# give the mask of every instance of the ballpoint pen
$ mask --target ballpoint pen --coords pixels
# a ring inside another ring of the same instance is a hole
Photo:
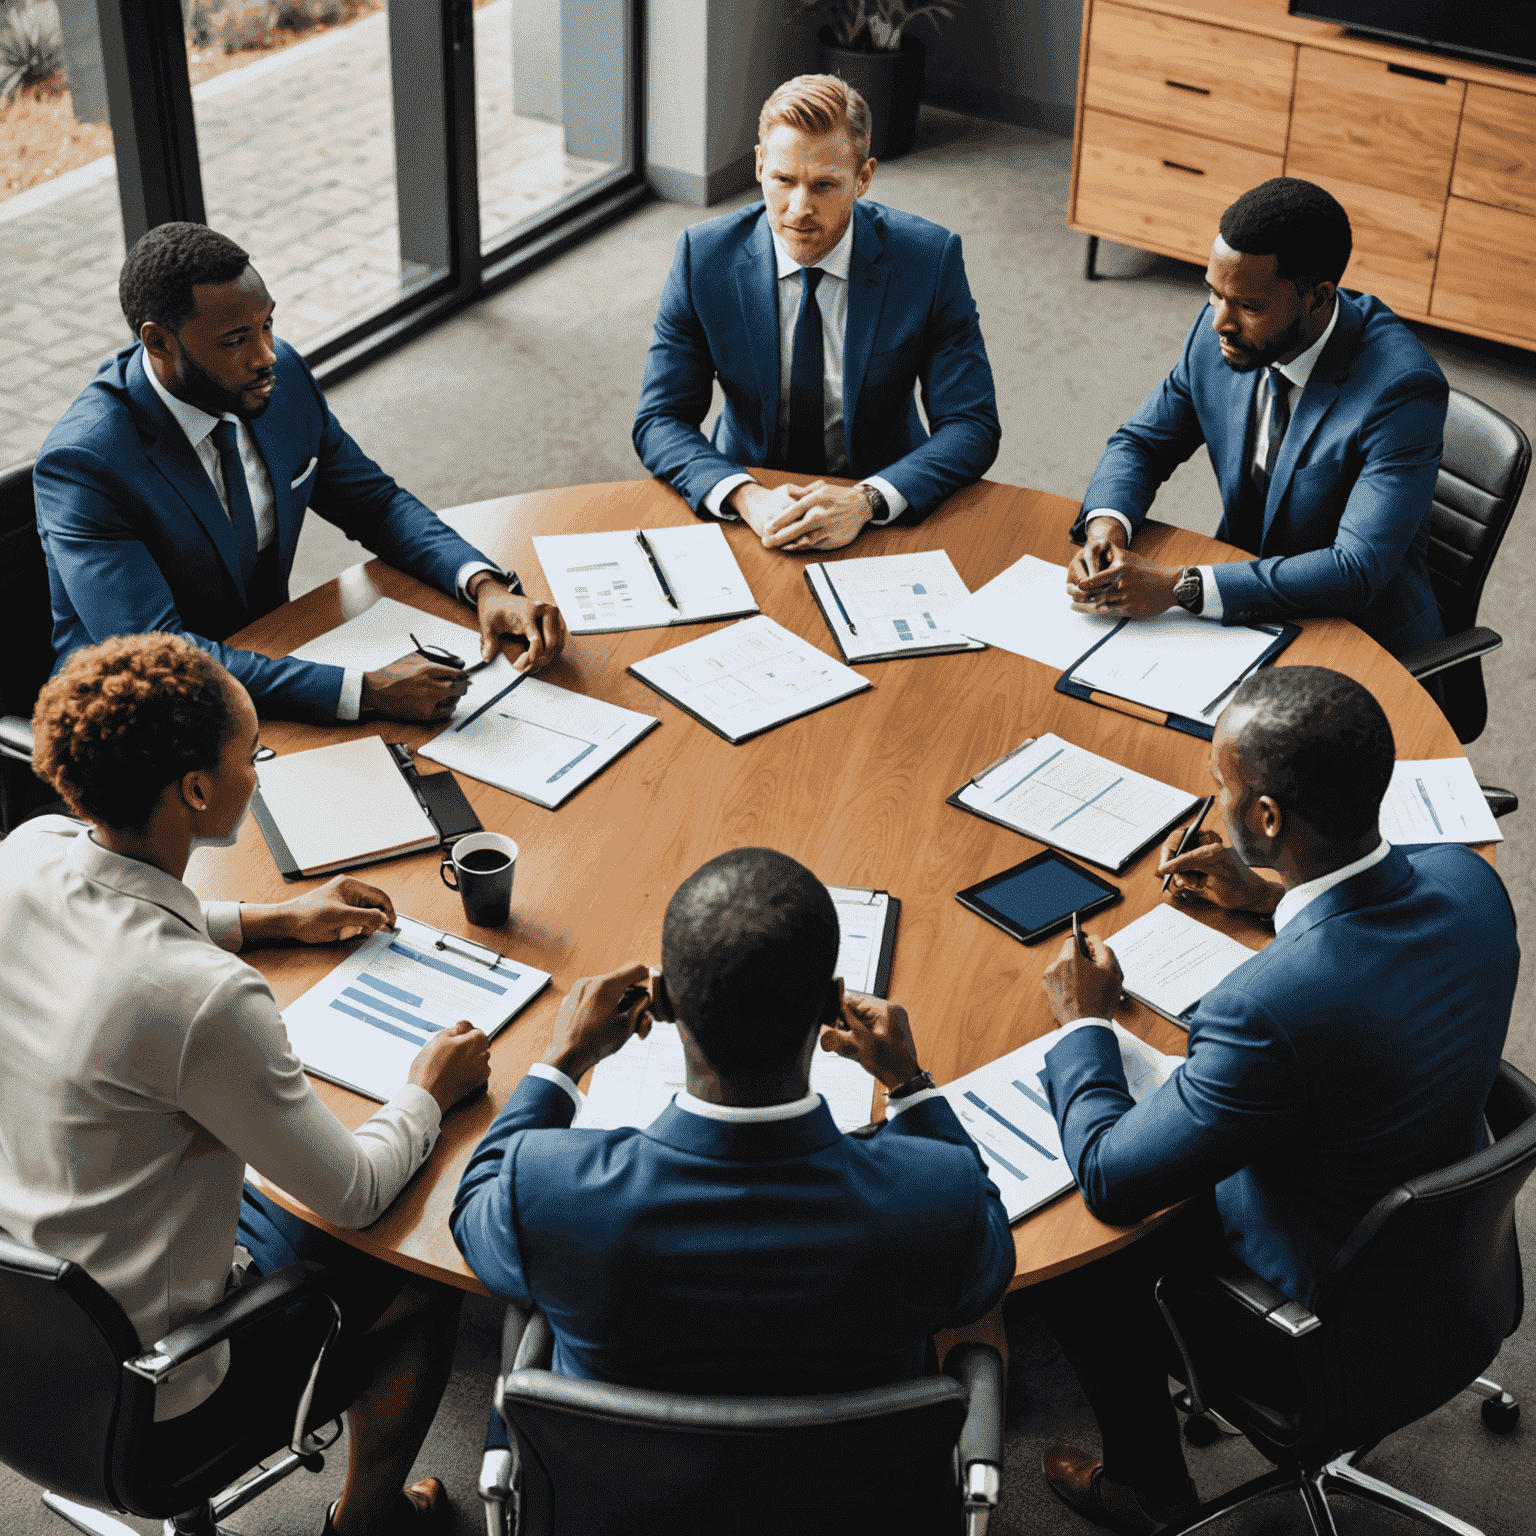
[[[1173,856],[1177,858],[1187,850],[1198,835],[1204,820],[1214,803],[1214,796],[1208,796],[1201,803],[1195,819],[1183,834]],[[1162,887],[1163,892],[1168,891],[1173,875],[1164,876]]]
[[[668,583],[664,573],[648,540],[642,530],[636,529],[634,537],[651,565],[666,601],[672,606],[675,611],[680,611],[680,607]]]
[[[1091,959],[1092,955],[1085,936],[1081,927],[1079,912],[1073,911],[1072,918],[1073,937],[1078,954],[1085,958]]]
[[[827,566],[823,563],[822,567],[823,577],[851,634],[856,636],[858,632],[856,626],[851,619],[841,597],[833,583]]]
[[[531,676],[529,672],[518,673],[512,682],[479,707],[461,722],[451,727],[455,733],[460,732],[507,696],[512,691]]]

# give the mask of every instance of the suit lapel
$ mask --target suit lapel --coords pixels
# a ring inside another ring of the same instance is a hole
[[[762,428],[767,457],[773,458],[777,436],[780,393],[780,369],[776,258],[765,210],[759,218],[735,266],[736,285],[764,412]]]
[[[1225,376],[1228,398],[1224,419],[1231,425],[1220,452],[1218,481],[1224,509],[1239,507],[1244,487],[1245,457],[1249,440],[1249,429],[1259,377],[1259,372],[1238,373],[1228,368],[1217,352],[1217,364]]]
[[[246,423],[261,455],[272,493],[282,571],[286,574],[290,567],[301,523],[294,515],[294,494],[290,487],[291,470],[284,468],[291,456],[280,418],[270,407],[264,414]],[[277,388],[282,389],[281,377]]]
[[[872,353],[890,277],[890,268],[883,258],[883,248],[874,217],[863,203],[854,204],[854,239],[850,262],[844,345],[843,424],[851,471],[858,473],[852,462],[855,413],[859,395]]]

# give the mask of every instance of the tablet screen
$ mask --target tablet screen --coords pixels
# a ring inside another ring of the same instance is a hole
[[[1004,879],[983,889],[973,889],[967,895],[977,906],[986,908],[1011,925],[1032,932],[1051,927],[1074,912],[1104,902],[1107,886],[1065,861],[1051,857],[1030,864]]]

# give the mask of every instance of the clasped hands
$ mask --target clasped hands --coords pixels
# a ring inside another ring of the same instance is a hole
[[[739,485],[725,499],[724,505],[739,515],[759,536],[764,547],[792,552],[815,549],[835,549],[851,543],[873,516],[868,497],[859,486],[839,487],[818,479],[805,485],[786,484],[771,489],[752,482]]]
[[[1183,567],[1164,567],[1128,549],[1125,526],[1114,518],[1099,517],[1089,523],[1085,543],[1069,563],[1067,591],[1075,612],[1109,614],[1116,617],[1149,618],[1175,605],[1174,591]]]

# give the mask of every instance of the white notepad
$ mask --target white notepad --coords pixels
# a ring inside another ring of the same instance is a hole
[[[1187,1015],[1204,997],[1256,953],[1236,940],[1209,927],[1172,905],[1161,904],[1106,940],[1124,970],[1124,991],[1172,1022],[1187,1028]]]
[[[766,616],[757,616],[631,665],[628,671],[733,744],[869,688],[870,682]]]
[[[1108,616],[1075,612],[1066,591],[1067,569],[1026,554],[949,612],[946,622],[968,636],[1041,663],[1059,672],[1070,666],[1114,629],[1119,620]]]
[[[718,522],[642,530],[657,564],[650,563],[635,530],[536,536],[532,540],[553,595],[572,633],[602,633],[713,621],[756,613],[759,609]],[[675,609],[666,600],[656,568],[679,605]]]
[[[1063,1037],[1053,1032],[947,1085],[941,1089],[976,1144],[1012,1223],[1075,1187],[1075,1175],[1066,1162],[1043,1080],[1044,1058]],[[1120,1044],[1121,1059],[1132,1098],[1139,1102],[1156,1091],[1181,1064],[1179,1058],[1160,1053],[1117,1024],[1111,1025]]]
[[[1464,758],[1397,762],[1379,815],[1380,834],[1396,846],[1448,842],[1496,842],[1504,840],[1469,761]]]
[[[431,1037],[463,1018],[493,1037],[551,980],[548,973],[501,956],[493,950],[399,915],[395,935],[383,930],[370,936],[329,974],[284,1010],[283,1017],[293,1049],[309,1072],[374,1099],[386,1101],[406,1082],[413,1059]]]
[[[958,631],[949,619],[950,610],[970,596],[945,550],[812,563],[806,567],[806,579],[845,661],[853,663],[986,648]]]
[[[302,875],[309,876],[437,846],[441,835],[401,773],[381,736],[374,735],[279,757],[259,765],[259,795]]]

